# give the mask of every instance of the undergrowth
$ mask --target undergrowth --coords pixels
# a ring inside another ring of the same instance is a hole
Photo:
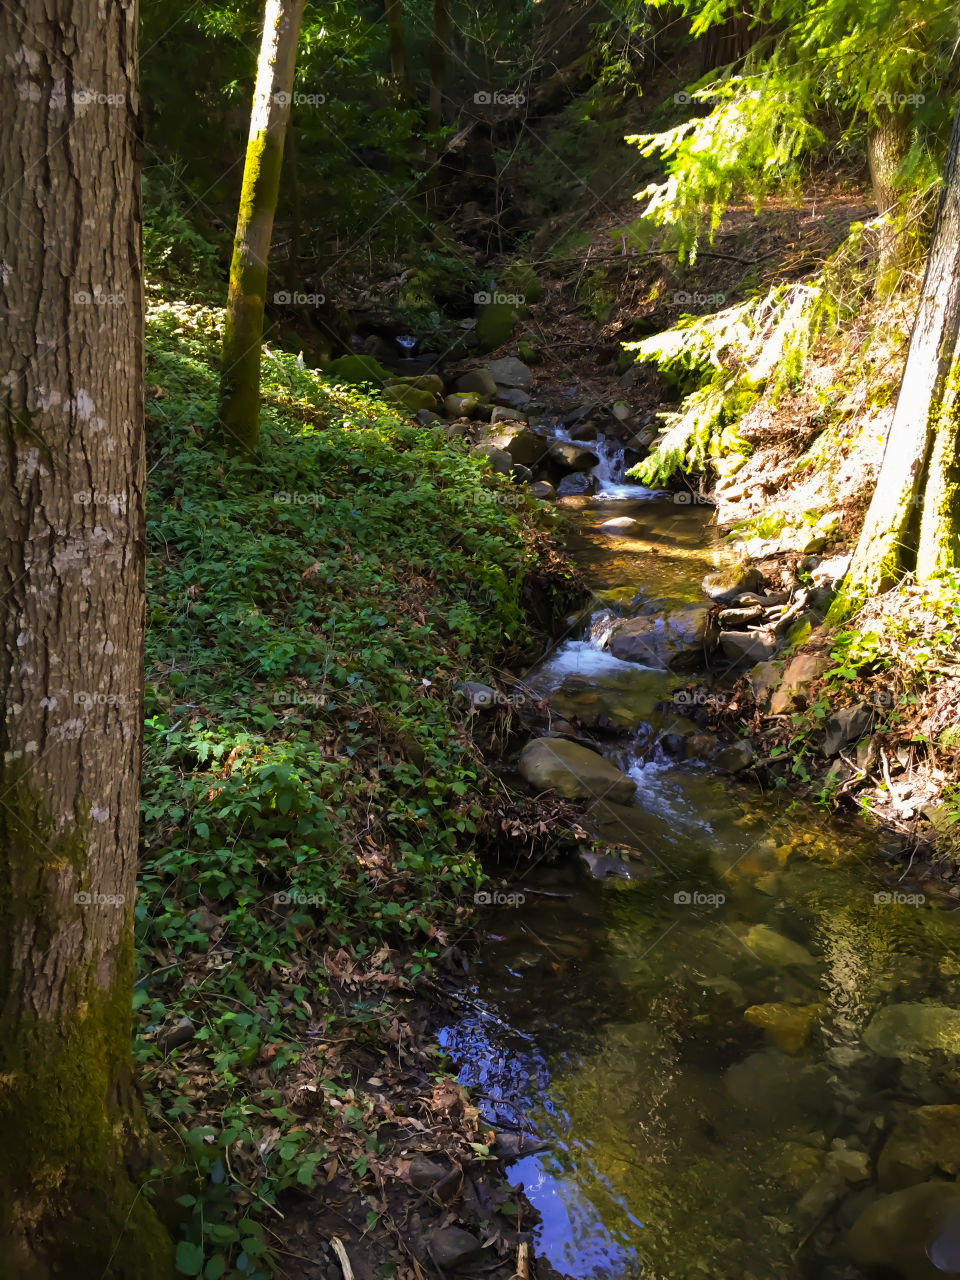
[[[490,500],[503,481],[480,458],[436,429],[416,428],[375,399],[329,385],[287,355],[264,357],[264,421],[259,462],[241,464],[219,451],[215,419],[220,312],[161,300],[150,308],[148,392],[148,617],[142,861],[137,909],[136,1055],[149,1111],[174,1150],[179,1273],[209,1278],[269,1275],[273,1264],[261,1221],[285,1186],[309,1184],[328,1151],[318,1136],[333,1128],[354,1137],[358,1170],[376,1139],[369,1109],[337,1066],[312,1077],[317,1112],[307,1124],[290,1088],[308,1046],[344,1037],[380,1043],[405,992],[468,927],[464,900],[483,880],[471,843],[492,785],[466,728],[454,685],[530,643],[520,599],[524,577],[537,564],[542,515]],[[361,974],[361,997],[347,998],[334,975]]]

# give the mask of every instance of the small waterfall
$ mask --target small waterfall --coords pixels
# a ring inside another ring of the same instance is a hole
[[[609,440],[604,434],[599,434],[594,442],[587,445],[599,457],[599,462],[590,473],[597,483],[597,493],[602,494],[622,486],[625,458],[625,447],[615,440]]]
[[[606,610],[593,615],[588,625],[585,638],[591,646],[602,650],[606,648],[615,626],[620,619],[619,615]]]

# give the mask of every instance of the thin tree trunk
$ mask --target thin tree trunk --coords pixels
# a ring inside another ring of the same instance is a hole
[[[0,12],[5,127],[0,135],[0,315],[3,337],[0,376],[0,1058],[0,1276],[163,1277],[172,1275],[171,1243],[127,1171],[127,1157],[140,1132],[130,1059],[134,908],[143,709],[144,547],[143,322],[136,5],[119,0],[72,0],[71,6],[5,0]]]
[[[221,385],[220,425],[228,448],[253,456],[259,440],[259,390],[261,349],[269,251],[279,190],[285,134],[289,117],[296,57],[304,0],[266,0],[264,23],[231,268],[228,301],[224,327]]]
[[[869,133],[867,142],[868,162],[873,193],[878,213],[887,215],[887,221],[879,232],[879,268],[881,276],[903,265],[906,243],[902,228],[897,225],[898,203],[901,191],[896,179],[896,171],[906,155],[910,145],[910,120],[905,110],[891,106],[890,111],[884,111],[879,122]]]
[[[402,0],[384,0],[388,31],[391,74],[399,97],[406,103],[412,101],[412,92],[408,72],[402,6]]]
[[[901,385],[877,483],[847,578],[830,617],[840,617],[869,595],[890,588],[909,565],[918,508],[923,503],[917,570],[926,576],[955,558],[956,528],[951,515],[954,509],[957,435],[956,402],[960,332],[960,116],[958,110],[948,150],[943,185],[918,308]]]
[[[302,200],[297,168],[297,158],[296,137],[291,118],[287,123],[284,165],[290,190],[290,205],[291,213],[290,244],[286,276],[287,290],[292,295],[298,291],[301,283],[299,266],[302,217]]]
[[[434,0],[434,21],[429,56],[430,87],[427,126],[429,133],[436,133],[443,125],[443,98],[445,87],[447,60],[447,52],[450,40],[450,23],[449,0]]]

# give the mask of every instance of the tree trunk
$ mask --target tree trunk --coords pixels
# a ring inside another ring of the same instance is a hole
[[[144,484],[141,234],[136,4],[117,0],[72,0],[72,4],[7,0],[0,8],[5,127],[0,135],[0,316],[3,331],[0,415],[0,951],[0,1276],[170,1277],[171,1243],[127,1171],[126,1159],[139,1128],[130,1060],[133,933],[142,721],[144,598]]]
[[[443,124],[443,103],[448,49],[450,40],[450,23],[449,0],[434,0],[434,21],[429,56],[430,87],[427,126],[429,133],[436,133]]]
[[[406,104],[412,100],[412,94],[407,65],[402,6],[402,0],[384,0],[388,30],[391,73],[398,95]]]
[[[839,618],[869,595],[888,589],[910,565],[910,553],[921,502],[919,573],[925,577],[956,561],[957,397],[960,351],[960,110],[954,121],[930,251],[904,372],[876,486],[847,578],[830,618]]]
[[[867,141],[868,163],[874,198],[879,216],[886,213],[888,221],[879,231],[879,270],[881,276],[902,266],[906,247],[906,243],[902,228],[897,225],[898,203],[900,188],[896,181],[896,171],[906,155],[910,145],[910,121],[906,112],[892,104],[889,110],[884,110],[877,125],[871,129]]]
[[[267,0],[230,276],[222,355],[220,422],[226,445],[237,452],[254,456],[259,439],[260,365],[269,250],[279,190],[284,140],[289,117],[296,57],[304,0]]]

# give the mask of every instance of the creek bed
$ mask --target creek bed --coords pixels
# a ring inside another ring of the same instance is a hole
[[[717,546],[705,510],[622,484],[604,455],[599,494],[564,500],[579,520],[573,547],[595,595],[579,638],[564,641],[525,680],[541,694],[553,694],[571,678],[625,707],[623,732],[604,738],[603,751],[639,783],[632,805],[599,805],[594,819],[598,835],[632,845],[643,873],[635,880],[592,880],[581,867],[544,861],[523,871],[515,886],[525,900],[509,908],[486,907],[485,934],[474,969],[473,1011],[443,1031],[442,1043],[480,1095],[482,1112],[496,1128],[516,1129],[549,1145],[517,1159],[509,1169],[542,1215],[535,1247],[560,1273],[578,1280],[689,1280],[693,1277],[842,1280],[863,1276],[841,1247],[851,1223],[877,1198],[877,1159],[892,1129],[917,1107],[942,1106],[960,1112],[960,1035],[949,1015],[960,1006],[960,916],[950,900],[891,890],[870,832],[835,823],[803,804],[766,797],[694,763],[677,764],[653,745],[654,706],[676,687],[675,677],[611,658],[603,648],[609,617],[662,601],[696,602],[702,575],[716,564]],[[916,1235],[892,1274],[917,1277],[959,1274],[960,1258],[943,1249],[943,1213],[932,1226],[918,1213]],[[612,539],[598,531],[602,522],[624,514],[640,522],[632,537]],[[949,1162],[926,1176],[949,1178]],[[904,1006],[888,1026],[890,1005]]]

